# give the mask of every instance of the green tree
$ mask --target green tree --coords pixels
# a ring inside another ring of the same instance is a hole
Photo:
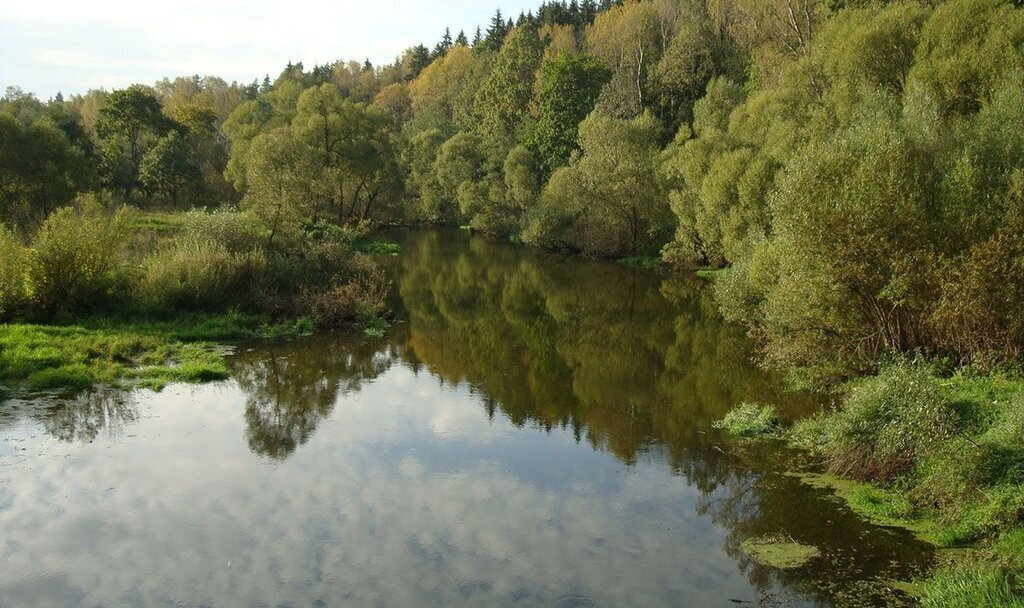
[[[142,159],[152,144],[175,126],[173,122],[163,114],[160,102],[149,88],[139,85],[134,85],[125,89],[116,90],[108,95],[99,111],[99,117],[96,123],[96,130],[103,142],[102,152],[105,176],[109,186],[122,189],[126,198],[130,198],[139,181],[139,170]]]
[[[46,116],[26,127],[16,119],[0,112],[0,215],[23,225],[43,217],[56,208],[71,201],[79,191],[89,186],[92,172],[83,151],[70,143],[66,135]]]
[[[297,238],[300,223],[312,215],[316,201],[322,193],[316,191],[316,177],[320,169],[315,151],[294,135],[289,127],[281,127],[261,134],[252,141],[246,177],[248,187],[242,202],[245,208],[250,209],[267,228],[267,247],[275,246],[275,242],[290,241]]]
[[[180,192],[190,184],[201,178],[201,172],[184,137],[173,131],[160,140],[143,158],[140,167],[140,180],[144,188],[151,194],[160,194],[168,197],[174,206],[178,205]]]
[[[560,242],[591,255],[620,256],[656,251],[664,244],[671,229],[671,215],[656,173],[659,131],[656,121],[648,115],[629,121],[607,117],[595,111],[580,126],[580,142],[583,153],[573,163],[555,172],[544,191],[541,205],[557,212],[553,214],[538,210],[537,218],[551,218],[547,225],[566,229],[562,235],[543,234],[531,229],[532,240],[542,242]],[[572,219],[568,222],[556,219],[567,215]]]
[[[542,55],[543,47],[535,28],[530,25],[513,29],[495,58],[489,74],[475,95],[474,112],[479,122],[476,131],[487,139],[507,145],[507,149],[516,137],[528,114],[528,107],[533,96],[533,83]]]
[[[546,177],[557,168],[567,163],[573,151],[577,149],[578,125],[592,111],[601,89],[610,77],[610,72],[592,56],[587,54],[573,54],[564,52],[544,61],[541,67],[537,100],[537,119],[529,138],[530,147],[535,150],[540,162],[541,174]]]

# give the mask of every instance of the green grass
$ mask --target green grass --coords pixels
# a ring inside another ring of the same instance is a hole
[[[0,325],[0,381],[13,387],[33,391],[85,388],[95,384],[122,386],[140,385],[158,389],[172,381],[196,382],[225,378],[229,375],[222,356],[212,344],[205,342],[185,343],[161,331],[133,326],[118,328],[91,329],[80,326],[49,326],[18,324]]]
[[[924,590],[921,600],[921,608],[942,608],[961,607],[984,608],[1024,608],[1024,596],[1010,574],[995,568],[975,567],[963,568],[938,572],[924,584]]]
[[[761,405],[750,403],[741,403],[726,414],[725,418],[714,423],[715,428],[723,429],[735,436],[745,438],[759,437],[773,434],[778,429],[779,421],[776,409],[770,405]]]
[[[218,342],[248,338],[276,339],[311,334],[315,328],[307,317],[271,324],[266,318],[238,313],[222,315],[193,315],[160,322],[125,322],[112,319],[86,320],[73,325],[0,324],[0,383],[12,390],[39,391],[61,389],[81,389],[97,384],[120,386],[142,386],[158,389],[170,382],[202,382],[226,378],[228,374]]]
[[[964,551],[971,554],[924,581],[923,606],[1024,606],[1018,581],[1024,578],[1024,379],[1012,373],[977,374],[965,370],[950,377],[936,377],[920,364],[899,363],[851,385],[849,395],[838,408],[800,422],[786,435],[792,444],[825,459],[828,469],[838,475],[800,475],[801,479],[812,486],[832,489],[856,513],[877,525],[905,527],[921,539],[953,553]]]
[[[651,269],[660,267],[663,263],[659,257],[643,256],[632,256],[618,259],[616,262],[624,267],[636,269]]]
[[[376,239],[358,239],[352,243],[353,250],[360,252],[379,255],[384,255],[395,256],[399,254],[401,249],[399,244],[394,242]]]
[[[364,334],[371,337],[383,337],[386,333],[390,325],[389,321],[385,318],[381,316],[374,316],[369,318],[362,320],[363,330]]]
[[[156,232],[173,232],[182,227],[186,218],[185,212],[136,211],[132,216],[129,226],[133,231],[146,230]]]

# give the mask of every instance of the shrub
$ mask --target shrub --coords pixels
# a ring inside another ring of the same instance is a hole
[[[798,423],[793,432],[794,442],[826,456],[829,470],[835,474],[868,480],[887,481],[909,471],[955,434],[955,413],[946,399],[938,381],[925,365],[911,363],[896,363],[882,369],[879,374],[860,383],[846,398],[838,410]]]
[[[751,403],[741,403],[726,414],[725,418],[714,423],[715,428],[724,429],[733,435],[740,437],[753,437],[767,435],[771,433],[778,427],[779,421],[776,409],[770,405],[763,406]]]
[[[42,312],[50,313],[82,311],[110,303],[114,296],[124,293],[121,251],[126,240],[130,212],[124,208],[108,216],[96,202],[86,202],[77,209],[69,208],[59,209],[48,217],[35,237],[27,265],[28,288],[32,299]]]
[[[27,297],[25,286],[25,279],[27,255],[26,249],[19,241],[16,235],[0,223],[0,319],[7,318],[24,305]]]
[[[149,312],[170,312],[186,310],[201,310],[210,311],[223,310],[251,301],[257,283],[268,266],[263,252],[255,250],[236,254],[218,242],[189,240],[176,243],[149,256],[143,263],[143,273],[137,290],[140,306]]]
[[[316,324],[321,327],[336,327],[355,322],[368,322],[386,311],[386,300],[390,284],[382,270],[376,269],[365,273],[348,282],[324,291],[312,291],[303,296],[309,311]]]
[[[263,229],[260,224],[251,214],[231,209],[223,209],[210,212],[196,210],[186,213],[183,219],[178,239],[200,243],[217,243],[230,252],[249,252],[261,245],[264,240]]]

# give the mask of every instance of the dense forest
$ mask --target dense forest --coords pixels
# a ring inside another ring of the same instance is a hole
[[[968,530],[949,543],[993,540],[1014,529],[1014,569],[1022,566],[1024,399],[1016,388],[1024,340],[1024,9],[1018,0],[573,0],[548,2],[513,19],[497,11],[490,23],[472,33],[445,31],[437,43],[411,45],[390,66],[347,60],[312,67],[290,62],[279,75],[244,85],[199,75],[42,100],[9,86],[0,107],[0,320],[52,320],[114,311],[145,315],[240,310],[282,319],[309,315],[320,327],[372,320],[384,312],[388,283],[373,261],[357,251],[372,226],[420,224],[459,226],[499,240],[686,271],[703,270],[724,317],[745,327],[756,340],[759,363],[786,372],[796,385],[830,388],[880,370],[830,418],[816,418],[800,427],[794,441],[822,457],[832,471],[909,494],[912,506]],[[155,211],[181,211],[169,239]],[[970,373],[1001,378],[998,390],[964,381]],[[953,392],[935,377],[959,379]]]
[[[28,239],[47,215],[89,193],[109,208],[125,201],[141,208],[240,207],[268,233],[264,246],[291,239],[302,224],[422,222],[461,225],[493,236],[598,256],[660,256],[675,266],[729,268],[716,285],[726,314],[748,325],[765,343],[765,361],[813,381],[832,380],[871,368],[885,352],[915,352],[949,357],[953,362],[992,365],[1018,358],[1024,339],[1024,217],[1024,11],[1006,1],[884,2],[709,0],[655,0],[630,2],[548,3],[508,21],[499,11],[483,32],[445,34],[435,46],[411,46],[390,66],[341,61],[311,68],[291,63],[276,78],[245,85],[196,76],[42,101],[12,86],[0,104],[0,211],[10,227],[2,233],[5,251]],[[18,310],[19,289],[8,271],[0,289],[0,310]],[[251,255],[250,242],[227,255]],[[252,270],[252,259],[233,263]],[[38,299],[46,289],[28,287]]]

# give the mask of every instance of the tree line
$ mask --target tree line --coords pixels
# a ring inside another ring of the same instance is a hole
[[[675,266],[725,268],[715,286],[722,308],[761,338],[765,360],[815,382],[870,368],[886,353],[918,352],[986,366],[1020,358],[1024,336],[1024,61],[1024,10],[1009,0],[884,1],[880,0],[577,0],[547,3],[512,20],[499,13],[473,35],[446,30],[435,45],[412,45],[390,65],[340,61],[308,70],[292,62],[275,78],[240,86],[214,77],[185,78],[43,101],[11,88],[0,103],[0,213],[11,224],[27,228],[83,191],[101,191],[111,200],[166,206],[239,205],[262,217],[270,236],[298,223],[419,222],[461,225],[492,236],[597,256],[659,256]]]

